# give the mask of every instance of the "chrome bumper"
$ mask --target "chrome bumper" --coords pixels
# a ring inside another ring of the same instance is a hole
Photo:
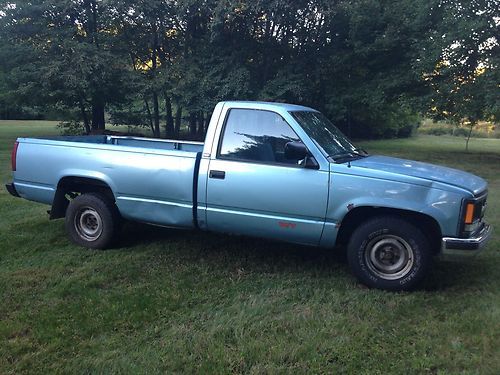
[[[493,227],[488,224],[485,224],[478,234],[474,237],[469,238],[465,238],[443,237],[442,240],[441,254],[446,256],[450,255],[454,256],[455,255],[475,255],[479,253],[486,245],[490,239],[493,231]]]

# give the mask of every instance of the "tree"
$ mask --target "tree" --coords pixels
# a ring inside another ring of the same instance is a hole
[[[103,2],[92,0],[65,0],[61,1],[49,0],[40,0],[27,3],[4,1],[0,2],[4,15],[0,20],[0,28],[5,49],[20,47],[25,52],[14,56],[10,55],[11,72],[14,82],[14,93],[21,95],[26,103],[39,104],[42,97],[45,105],[58,105],[78,111],[87,131],[105,129],[105,110],[107,105],[119,101],[126,90],[121,79],[124,66],[119,58],[119,52],[113,49],[111,28],[112,12]]]
[[[428,111],[433,118],[440,119],[448,119],[457,124],[462,123],[469,127],[468,135],[465,146],[467,151],[472,129],[478,121],[484,119],[492,121],[498,121],[500,112],[497,92],[500,79],[498,71],[499,61],[499,48],[498,41],[496,36],[500,14],[497,3],[489,0],[459,1],[453,1],[447,0],[440,3],[444,15],[437,37],[432,40],[435,44],[433,54],[438,58],[426,60],[427,68],[425,80],[431,88],[429,95],[426,99],[429,104]]]

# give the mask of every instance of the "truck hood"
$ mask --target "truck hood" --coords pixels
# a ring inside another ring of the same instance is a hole
[[[487,188],[487,183],[484,179],[469,173],[455,169],[412,160],[408,160],[384,156],[373,155],[350,162],[352,166],[374,170],[381,171],[424,179],[458,187],[469,191],[475,195],[483,191]]]

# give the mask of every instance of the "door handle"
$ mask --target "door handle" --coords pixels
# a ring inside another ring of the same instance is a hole
[[[210,170],[209,175],[210,178],[219,179],[225,179],[225,171],[214,170]]]

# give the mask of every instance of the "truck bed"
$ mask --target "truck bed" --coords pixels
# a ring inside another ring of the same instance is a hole
[[[97,136],[65,136],[49,137],[35,138],[54,141],[71,142],[95,144],[102,144],[115,145],[153,149],[164,150],[175,150],[193,152],[202,152],[204,143],[200,142],[173,140],[162,139],[146,138],[123,136],[119,136],[99,135]]]
[[[16,189],[23,198],[48,204],[52,204],[58,184],[66,178],[87,178],[101,181],[111,188],[118,207],[125,218],[151,223],[188,227],[193,226],[193,199],[197,157],[201,157],[203,143],[186,141],[154,139],[103,135],[105,136],[71,136],[36,138],[19,138],[18,169],[14,173]]]

